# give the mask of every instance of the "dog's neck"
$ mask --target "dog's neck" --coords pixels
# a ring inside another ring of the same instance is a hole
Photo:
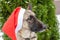
[[[32,38],[38,36],[34,33],[36,32],[31,32],[30,30],[26,29],[22,29],[19,34],[22,38]]]
[[[21,37],[26,38],[30,38],[31,32],[30,30],[26,29],[22,29],[21,33]]]

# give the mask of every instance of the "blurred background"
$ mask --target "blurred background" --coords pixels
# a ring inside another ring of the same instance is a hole
[[[6,34],[2,33],[1,29],[3,25],[11,13],[16,7],[21,6],[26,9],[27,9],[28,5],[27,2],[29,1],[32,5],[32,11],[34,11],[36,13],[36,17],[40,20],[42,21],[47,25],[48,29],[49,30],[45,30],[47,31],[41,33],[37,33],[38,37],[38,39],[36,40],[60,40],[60,0],[0,0],[0,40],[11,40]]]

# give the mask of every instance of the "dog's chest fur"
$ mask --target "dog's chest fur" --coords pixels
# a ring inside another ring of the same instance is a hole
[[[21,30],[19,33],[18,31],[17,38],[19,40],[25,40],[25,38],[30,38],[30,40],[37,40],[37,35],[33,32],[31,32],[31,31],[27,29],[25,29]]]

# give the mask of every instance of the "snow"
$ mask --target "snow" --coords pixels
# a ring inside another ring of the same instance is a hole
[[[2,34],[3,36],[3,34],[0,30],[0,40],[3,40]]]

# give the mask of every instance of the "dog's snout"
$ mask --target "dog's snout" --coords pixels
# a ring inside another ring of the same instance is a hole
[[[37,26],[36,28],[35,26],[31,28],[31,31],[37,31]]]
[[[39,20],[35,17],[33,17],[34,22],[33,20],[32,23],[29,23],[30,30],[34,32],[39,32],[46,29],[46,25],[41,21]]]
[[[34,28],[35,31],[37,31],[37,28]]]

